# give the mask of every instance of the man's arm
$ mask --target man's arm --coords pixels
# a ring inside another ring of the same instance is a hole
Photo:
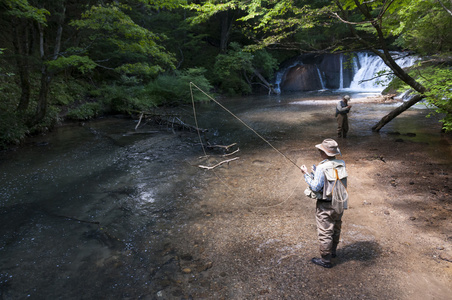
[[[319,192],[323,189],[324,183],[324,173],[322,168],[318,167],[316,169],[313,177],[306,173],[304,175],[305,180],[310,187],[314,192]]]
[[[348,113],[351,107],[352,106],[347,106],[343,101],[339,101],[337,105],[337,110],[340,112],[344,112]],[[346,106],[343,106],[344,105]]]

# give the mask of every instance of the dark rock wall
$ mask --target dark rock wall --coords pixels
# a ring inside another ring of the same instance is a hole
[[[327,54],[325,55],[306,55],[297,57],[296,60],[300,63],[294,66],[294,59],[292,59],[290,63],[286,63],[291,67],[286,67],[285,72],[280,83],[280,87],[281,91],[305,91],[318,90],[322,88],[322,83],[319,77],[319,71],[320,71],[325,89],[336,89],[340,88],[341,58],[342,56],[342,66],[343,86],[344,88],[349,87],[354,75],[354,67],[353,54]]]
[[[286,74],[280,86],[281,90],[288,91],[303,91],[318,90],[322,88],[321,82],[318,73],[317,69],[315,65],[298,65],[289,69]]]

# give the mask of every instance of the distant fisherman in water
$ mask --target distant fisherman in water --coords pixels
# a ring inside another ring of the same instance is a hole
[[[349,95],[345,95],[341,101],[339,101],[336,107],[336,113],[335,115],[337,119],[338,129],[337,128],[338,134],[338,138],[345,138],[347,137],[347,133],[349,129],[348,120],[348,113],[349,113],[352,106],[347,103],[351,100]]]

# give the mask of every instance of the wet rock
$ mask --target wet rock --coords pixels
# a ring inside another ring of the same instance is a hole
[[[183,268],[182,271],[182,273],[187,274],[191,273],[193,271],[189,268]]]
[[[416,217],[413,217],[413,216],[408,219],[412,221],[416,220]]]
[[[304,91],[321,89],[322,88],[317,69],[315,65],[296,65],[287,71],[284,81],[281,84],[281,88],[286,91]]]

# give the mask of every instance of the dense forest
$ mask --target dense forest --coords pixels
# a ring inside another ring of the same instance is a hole
[[[160,106],[172,106],[191,101],[189,83],[194,82],[202,89],[213,93],[229,95],[242,95],[254,93],[269,93],[275,72],[286,59],[305,53],[341,53],[366,50],[379,55],[389,67],[394,78],[390,88],[397,90],[412,90],[413,97],[392,114],[385,117],[373,130],[377,130],[393,117],[423,99],[435,107],[436,111],[444,116],[442,121],[446,130],[452,130],[452,0],[313,0],[253,1],[117,0],[113,1],[81,0],[0,0],[0,61],[0,147],[20,143],[27,136],[48,130],[65,120],[86,120],[109,114],[134,114]],[[402,69],[390,55],[393,50],[402,51],[422,57],[421,61],[409,69]],[[197,101],[209,100],[199,93],[195,97]]]

